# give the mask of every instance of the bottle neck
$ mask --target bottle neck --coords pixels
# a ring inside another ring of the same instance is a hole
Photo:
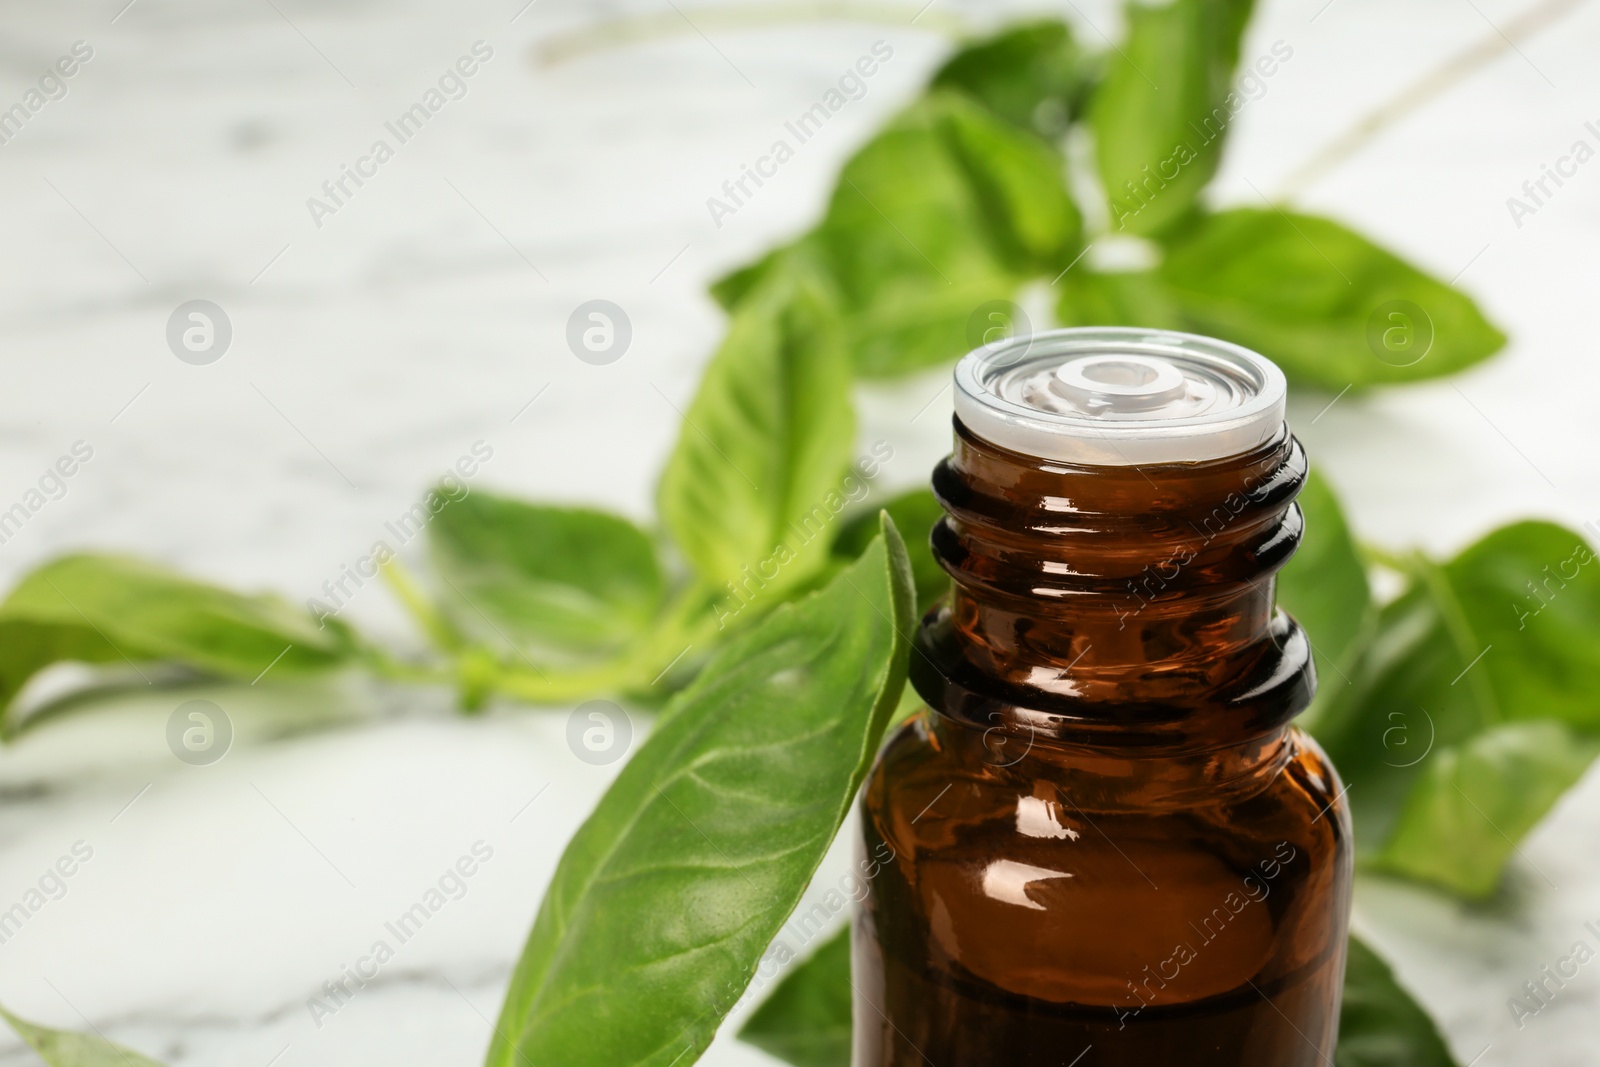
[[[1304,451],[1288,432],[1252,453],[1208,463],[1085,467],[1026,457],[979,439],[957,420],[954,452],[935,469],[933,488],[947,515],[933,529],[933,552],[955,582],[948,602],[925,620],[913,661],[914,681],[931,706],[955,718],[1040,739],[1145,751],[1211,750],[1248,744],[1281,729],[1308,704],[1315,685],[1309,646],[1295,622],[1274,609],[1274,574],[1295,552],[1303,522],[1294,498],[1307,476]]]

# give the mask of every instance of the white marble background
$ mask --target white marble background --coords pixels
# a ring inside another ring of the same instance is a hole
[[[0,107],[9,106],[79,39],[95,56],[0,154],[0,510],[79,439],[95,457],[0,553],[1,582],[70,547],[134,550],[232,585],[310,596],[477,439],[495,448],[480,483],[540,498],[595,502],[646,520],[655,476],[685,400],[723,325],[704,284],[813,220],[842,158],[913,93],[950,45],[937,29],[1028,10],[1064,11],[1093,43],[1116,26],[1113,4],[951,3],[876,6],[889,24],[825,21],[767,29],[728,29],[704,5],[676,4],[703,26],[546,65],[535,54],[553,39],[631,15],[673,16],[674,4],[496,0],[307,3],[303,0],[0,2]],[[349,681],[304,692],[216,690],[243,735],[222,763],[199,769],[173,760],[161,737],[173,696],[145,695],[45,729],[0,756],[0,909],[80,840],[94,851],[67,889],[0,948],[0,1001],[43,1022],[102,1031],[178,1065],[469,1064],[480,1059],[508,972],[561,847],[615,770],[579,763],[564,746],[565,713],[501,707],[484,720],[454,718],[443,693],[386,691]],[[1600,119],[1600,5],[1576,2],[1560,21],[1390,129],[1298,200],[1354,223],[1475,294],[1515,339],[1502,358],[1455,381],[1342,399],[1296,397],[1295,426],[1373,541],[1448,550],[1515,515],[1600,519],[1593,314],[1600,163],[1586,168],[1534,217],[1514,227],[1504,201]],[[1463,1063],[1590,1065],[1600,976],[1590,967],[1520,1032],[1504,1002],[1600,917],[1600,775],[1591,775],[1525,845],[1504,900],[1471,909],[1389,882],[1363,882],[1358,919],[1442,1022]],[[1528,9],[1531,0],[1266,0],[1245,54],[1286,40],[1296,54],[1238,121],[1218,201],[1253,202],[1372,108]],[[703,202],[878,38],[896,51],[870,88],[720,230]],[[462,100],[450,104],[335,216],[314,227],[305,200],[479,39],[495,51]],[[352,1003],[317,1027],[305,1001],[479,840],[494,857]],[[910,420],[943,386],[938,375],[866,396],[863,435],[895,441],[894,483],[917,483],[946,445],[947,398]],[[635,327],[627,357],[606,368],[579,363],[562,342],[568,313],[596,296],[620,303]],[[211,367],[181,364],[165,347],[164,326],[175,305],[213,299],[233,320],[233,347]],[[365,590],[350,617],[398,644],[416,640],[383,591]],[[728,1065],[770,1062],[724,1037],[704,1062]],[[1,1037],[0,1063],[34,1062]]]

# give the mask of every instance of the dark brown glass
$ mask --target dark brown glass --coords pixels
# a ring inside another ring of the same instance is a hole
[[[857,915],[854,933],[855,1067],[1134,1067],[1238,1065],[1249,1067],[1332,1067],[1352,879],[1350,829],[1337,775],[1313,741],[1289,725],[1315,691],[1311,649],[1296,622],[1274,607],[1274,576],[1299,543],[1303,519],[1294,499],[1306,476],[1305,453],[1290,435],[1245,456],[1199,464],[1084,468],[1017,455],[978,439],[957,421],[955,452],[935,470],[934,488],[947,514],[932,534],[935,553],[955,581],[950,598],[924,618],[912,656],[912,680],[927,706],[893,733],[881,751],[860,803],[863,854],[887,857]]]

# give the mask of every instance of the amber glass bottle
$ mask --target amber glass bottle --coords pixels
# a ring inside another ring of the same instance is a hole
[[[1303,522],[1294,498],[1307,474],[1304,452],[1283,424],[1283,376],[1259,355],[1191,335],[1135,330],[1071,330],[979,350],[958,367],[955,452],[936,469],[933,487],[947,514],[933,532],[933,550],[954,581],[950,597],[924,619],[912,656],[912,681],[926,705],[887,739],[859,808],[865,853],[892,857],[873,881],[854,926],[855,1067],[1212,1067],[1332,1067],[1352,876],[1349,819],[1335,772],[1313,742],[1289,724],[1315,690],[1310,646],[1295,621],[1274,608],[1274,575],[1297,547]]]

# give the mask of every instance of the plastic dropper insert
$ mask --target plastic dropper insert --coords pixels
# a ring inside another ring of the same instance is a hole
[[[962,422],[983,440],[1023,455],[1084,465],[1132,465],[1207,461],[1245,454],[1283,434],[1287,387],[1283,374],[1271,361],[1243,347],[1193,334],[1137,328],[1094,327],[1058,330],[996,342],[967,354],[955,369],[955,412]]]

